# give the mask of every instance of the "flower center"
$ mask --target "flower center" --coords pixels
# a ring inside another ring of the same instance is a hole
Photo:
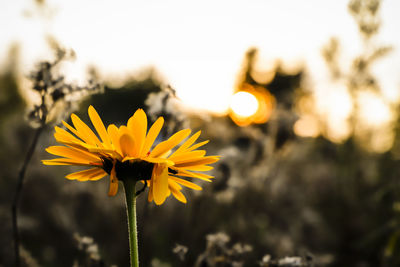
[[[116,175],[119,180],[129,179],[133,179],[137,181],[144,180],[150,180],[151,178],[153,169],[155,164],[146,161],[140,160],[130,160],[123,162],[117,160],[115,163],[115,167]],[[110,174],[114,163],[113,159],[104,157],[102,158],[103,162],[103,169],[109,174]]]

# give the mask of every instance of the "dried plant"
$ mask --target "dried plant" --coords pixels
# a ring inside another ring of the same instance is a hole
[[[195,266],[200,267],[217,267],[230,266],[239,267],[244,266],[244,258],[246,254],[252,251],[252,247],[250,245],[246,244],[237,243],[231,246],[229,243],[230,237],[224,233],[220,232],[218,233],[206,235],[207,242],[206,249],[198,258]]]
[[[40,95],[40,101],[33,106],[28,112],[28,119],[31,125],[36,128],[32,142],[28,150],[22,166],[18,174],[17,184],[12,205],[12,215],[13,233],[15,257],[15,266],[20,266],[20,244],[18,228],[18,207],[23,186],[26,170],[34,152],[40,136],[48,123],[59,117],[62,112],[66,108],[72,108],[81,98],[90,94],[96,93],[101,91],[101,85],[93,81],[89,81],[89,85],[84,87],[69,84],[64,81],[64,76],[56,74],[57,68],[62,61],[68,58],[73,58],[75,55],[73,51],[68,51],[60,47],[53,42],[56,54],[54,62],[44,61],[38,64],[37,69],[30,74],[29,78],[32,82],[32,89]],[[56,109],[60,103],[64,109]]]
[[[188,119],[182,109],[181,104],[179,100],[176,95],[175,91],[172,87],[168,86],[164,86],[159,92],[154,92],[149,94],[145,102],[145,103],[148,108],[148,112],[151,118],[154,120],[158,117],[162,116],[164,119],[167,127],[163,130],[162,135],[167,136],[176,131],[184,128],[188,128]]]
[[[98,245],[95,243],[93,238],[86,236],[82,236],[77,233],[74,234],[74,238],[76,241],[77,247],[79,251],[78,256],[77,254],[78,258],[74,261],[73,267],[100,267],[105,266],[104,262],[99,254]]]

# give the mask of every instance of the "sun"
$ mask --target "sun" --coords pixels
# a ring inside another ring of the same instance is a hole
[[[255,114],[259,108],[259,104],[257,98],[252,94],[248,92],[242,91],[235,93],[232,97],[231,103],[230,106],[233,112],[239,116],[242,117],[249,117]]]

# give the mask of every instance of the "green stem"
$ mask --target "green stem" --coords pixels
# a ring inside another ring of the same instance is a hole
[[[137,234],[136,211],[136,203],[135,186],[136,182],[130,179],[126,179],[123,181],[124,187],[126,200],[126,204],[128,221],[129,243],[130,249],[130,267],[139,267],[138,245],[137,238]]]

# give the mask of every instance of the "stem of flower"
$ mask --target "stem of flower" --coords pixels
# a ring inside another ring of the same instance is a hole
[[[137,238],[137,234],[136,211],[136,199],[135,188],[136,182],[132,179],[126,179],[123,181],[124,187],[126,200],[126,204],[128,223],[129,242],[130,250],[130,267],[139,267],[138,245]]]
[[[20,170],[18,175],[17,186],[15,191],[14,198],[12,204],[12,220],[13,236],[14,244],[15,262],[15,266],[18,267],[20,266],[20,240],[18,226],[18,208],[21,195],[23,189],[24,181],[26,170],[31,159],[33,155],[40,136],[45,126],[45,119],[42,119],[42,123],[40,127],[36,131],[31,145],[27,153],[23,164]]]

